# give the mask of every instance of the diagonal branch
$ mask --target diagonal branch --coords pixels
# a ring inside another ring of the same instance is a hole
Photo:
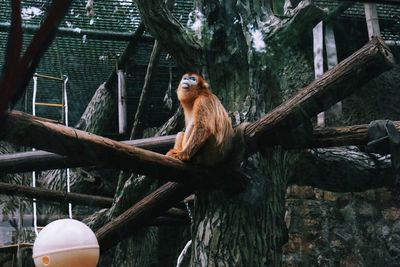
[[[18,59],[18,63],[7,69],[6,75],[0,80],[0,118],[10,102],[11,101],[15,102],[22,95],[38,64],[43,54],[48,48],[54,38],[56,30],[71,3],[69,0],[60,0],[54,2],[51,7],[45,20],[42,25],[34,36],[21,60]],[[20,34],[18,25],[13,22],[17,29],[10,32],[16,34]],[[10,36],[12,41],[16,36]],[[20,16],[16,19],[20,21]],[[17,45],[17,51],[18,49],[18,43]]]
[[[187,30],[187,29],[176,20],[168,9],[164,1],[154,0],[135,0],[143,22],[148,30],[174,58],[182,67],[189,69],[193,69],[204,64],[204,54],[201,45],[195,41],[193,37]]]
[[[130,137],[132,139],[141,138],[143,133],[143,115],[146,106],[149,100],[150,94],[150,86],[152,82],[156,72],[158,63],[161,55],[161,47],[159,41],[155,40],[152,52],[151,53],[146,73],[144,83],[139,101],[135,115]]]
[[[314,81],[290,99],[274,109],[265,116],[246,127],[245,134],[253,150],[259,147],[269,146],[278,142],[283,132],[288,131],[305,122],[320,112],[327,109],[334,104],[351,95],[351,94],[373,78],[393,67],[394,63],[393,56],[388,48],[380,38],[374,38],[363,47],[328,71],[323,74],[320,78]]]

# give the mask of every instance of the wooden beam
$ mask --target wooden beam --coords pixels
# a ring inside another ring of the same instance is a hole
[[[40,188],[37,187],[35,188],[28,186],[22,185],[18,185],[0,182],[0,194],[10,195],[15,196],[20,196],[30,198],[34,198],[47,201],[52,201],[70,203],[78,205],[82,205],[102,207],[110,207],[114,199],[105,197],[97,196],[93,196],[85,194],[71,193]]]
[[[297,138],[295,142],[290,139],[279,139],[274,145],[281,145],[287,149],[325,148],[328,147],[351,146],[365,146],[368,141],[368,123],[362,125],[358,125],[339,127],[315,128],[312,133],[312,136],[304,136]],[[7,173],[38,171],[61,168],[67,168],[91,166],[90,162],[78,160],[68,157],[49,152],[37,150],[39,151],[32,151],[0,155],[0,172]],[[164,153],[173,146],[176,135],[156,137],[127,141],[122,141],[122,143],[157,152]],[[400,131],[400,121],[394,121],[396,128]],[[298,139],[304,140],[300,143]]]
[[[71,168],[92,166],[93,165],[90,161],[81,160],[41,150],[37,150],[35,151],[23,152],[8,154],[0,154],[0,172],[5,173],[13,173],[37,171],[41,171],[53,169]],[[121,142],[129,145],[164,154],[173,146],[176,136],[177,135],[171,135],[169,136],[164,136],[125,141]]]
[[[357,125],[341,127],[331,128],[327,128],[315,129],[313,132],[312,138],[305,137],[304,140],[310,140],[303,143],[290,143],[288,147],[283,141],[282,145],[287,148],[325,148],[329,147],[350,146],[355,146],[362,147],[366,146],[369,141],[368,136],[368,124],[364,124],[362,125]],[[396,129],[400,131],[400,121],[394,121]]]
[[[57,153],[102,167],[126,170],[133,170],[139,174],[148,175],[165,181],[169,180],[173,181],[204,180],[203,177],[211,177],[213,173],[209,170],[183,163],[182,161],[153,152],[135,147],[116,141],[68,127],[60,124],[55,124],[30,115],[19,112],[11,112],[5,114],[3,123],[0,126],[0,139],[24,146],[29,146]]]
[[[366,83],[394,66],[394,59],[392,54],[381,38],[374,38],[363,47],[331,69],[326,72],[318,79],[314,81],[290,99],[274,109],[265,116],[254,123],[248,125],[245,130],[245,135],[254,151],[259,147],[269,146],[279,142],[282,133],[296,127],[319,113],[320,111],[325,110],[336,103],[349,96],[354,92],[359,89]]]

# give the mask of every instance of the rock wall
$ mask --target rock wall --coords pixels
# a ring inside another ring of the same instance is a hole
[[[391,191],[387,189],[370,190],[362,193],[336,193],[315,189],[311,187],[290,186],[287,192],[287,208],[285,219],[289,234],[289,241],[284,247],[283,266],[289,267],[300,266],[383,266],[400,266],[400,205],[393,200]]]

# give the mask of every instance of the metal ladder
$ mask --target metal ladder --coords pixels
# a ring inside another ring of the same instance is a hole
[[[64,75],[63,77],[56,77],[35,73],[33,76],[33,85],[32,108],[32,115],[36,117],[36,106],[42,106],[53,107],[62,109],[62,115],[61,122],[67,126],[68,126],[68,106],[67,89],[68,77]],[[42,78],[45,79],[58,81],[62,82],[61,103],[55,103],[37,102],[38,78]],[[37,218],[37,213],[36,200],[34,197],[33,202],[34,229],[37,236],[38,233]],[[67,183],[67,192],[70,193],[70,169],[68,168],[66,169]],[[34,170],[32,173],[32,186],[36,188],[36,173]],[[72,218],[72,207],[71,203],[68,203],[69,218]],[[35,149],[32,150],[35,151]]]

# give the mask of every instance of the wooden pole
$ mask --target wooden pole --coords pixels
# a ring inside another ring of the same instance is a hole
[[[126,96],[127,98],[126,90],[125,75],[123,70],[119,69],[117,72],[118,80],[118,116],[119,134],[124,134],[127,130],[127,113]]]
[[[78,205],[84,205],[102,207],[110,207],[113,201],[112,198],[103,197],[99,196],[93,196],[85,194],[71,193],[46,189],[39,188],[35,188],[28,186],[11,184],[7,183],[0,183],[0,194],[10,195],[15,196],[21,196],[29,198],[34,198],[42,200],[51,201],[70,203]]]
[[[368,32],[368,36],[370,40],[374,37],[376,37],[381,36],[378,17],[377,8],[375,3],[364,3],[364,7],[366,20]]]
[[[150,87],[153,77],[155,74],[160,57],[161,53],[161,46],[157,39],[154,43],[153,49],[150,58],[147,70],[143,87],[140,98],[135,115],[134,121],[131,132],[130,139],[142,138],[143,124],[143,114],[149,98],[150,96]]]
[[[186,182],[190,180],[202,180],[206,177],[212,177],[214,173],[207,169],[183,163],[182,161],[153,152],[135,147],[116,141],[65,126],[60,124],[55,124],[30,115],[19,112],[11,112],[5,114],[4,120],[0,127],[0,139],[24,146],[31,146],[67,156],[74,159],[90,163],[101,167],[114,168],[124,170],[133,170],[139,174],[148,175],[165,181],[166,180]]]
[[[61,155],[41,150],[35,150],[37,151],[22,152],[7,154],[0,154],[0,172],[5,173],[13,173],[37,171],[41,171],[53,169],[58,169],[80,167],[84,167],[93,165],[91,162]],[[169,136],[164,136],[140,139],[136,140],[122,141],[123,143],[159,153],[164,154],[173,146],[176,136],[177,135],[171,135]]]

